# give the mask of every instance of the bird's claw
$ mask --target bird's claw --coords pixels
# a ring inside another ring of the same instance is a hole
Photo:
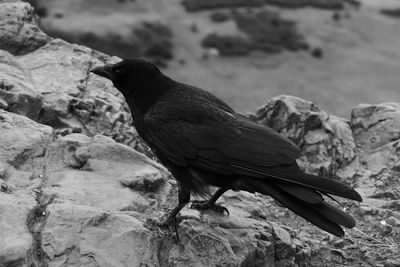
[[[180,221],[181,221],[179,216],[177,217],[165,216],[160,217],[162,218],[153,218],[147,219],[147,223],[153,225],[160,227],[166,227],[175,226],[179,225]]]
[[[178,227],[181,221],[181,217],[175,217],[167,216],[165,219],[164,216],[160,218],[151,218],[146,220],[146,228],[150,229],[154,229],[158,227],[159,231],[164,232],[164,233],[169,231],[168,229],[169,227],[173,227],[177,241],[180,241],[180,239],[178,231]]]
[[[225,207],[224,206],[213,203],[209,203],[208,201],[194,200],[191,205],[190,207],[193,209],[202,210],[211,210],[220,213],[224,214],[226,212],[228,216],[230,215],[229,210]]]

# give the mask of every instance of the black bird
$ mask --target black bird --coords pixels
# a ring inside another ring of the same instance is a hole
[[[173,80],[162,73],[156,66],[140,59],[126,59],[116,64],[97,67],[90,71],[112,81],[114,85],[124,96],[130,108],[137,132],[152,149],[163,165],[167,167],[178,182],[179,190],[179,203],[160,225],[171,225],[179,211],[190,201],[190,194],[206,194],[210,185],[220,188],[206,201],[197,201],[194,206],[201,209],[227,210],[214,202],[227,190],[244,190],[252,193],[257,192],[270,196],[311,223],[336,236],[344,236],[342,226],[349,228],[355,227],[355,221],[351,216],[324,200],[323,196],[334,195],[362,202],[361,196],[354,189],[333,180],[305,173],[298,166],[296,160],[302,155],[301,150],[289,140],[268,127],[257,124],[237,113],[225,103],[205,90]]]

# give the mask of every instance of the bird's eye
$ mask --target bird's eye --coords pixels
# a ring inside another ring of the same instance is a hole
[[[115,69],[114,72],[116,74],[121,74],[122,73],[120,69]]]

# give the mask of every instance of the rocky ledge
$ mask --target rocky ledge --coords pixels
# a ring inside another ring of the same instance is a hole
[[[327,114],[311,102],[291,96],[277,96],[249,117],[259,123],[271,126],[297,143],[306,153],[300,161],[302,167],[310,172],[322,174],[352,185],[362,194],[364,200],[362,204],[340,200],[356,217],[358,228],[346,231],[346,238],[340,239],[321,231],[280,206],[268,197],[241,192],[227,193],[220,201],[230,210],[230,216],[184,208],[181,214],[177,237],[174,229],[160,229],[147,223],[148,219],[161,216],[176,203],[176,184],[165,168],[146,156],[151,154],[137,137],[135,130],[130,124],[130,115],[121,95],[106,81],[89,74],[89,70],[93,65],[114,62],[119,60],[91,49],[48,37],[41,31],[32,8],[28,4],[18,1],[0,1],[0,36],[0,64],[0,266],[380,266],[389,267],[400,266],[397,256],[400,252],[400,181],[399,176],[400,104],[360,105],[353,109],[350,121]]]

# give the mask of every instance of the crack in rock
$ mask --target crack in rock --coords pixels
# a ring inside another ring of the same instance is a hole
[[[45,197],[42,190],[44,186],[47,179],[45,166],[43,172],[39,176],[42,180],[40,186],[34,190],[35,198],[37,205],[30,212],[27,217],[27,225],[28,229],[32,236],[34,241],[32,247],[28,253],[27,260],[28,266],[33,267],[47,267],[49,258],[44,252],[42,246],[42,232],[44,228],[48,216],[47,207],[54,200],[54,196]]]

